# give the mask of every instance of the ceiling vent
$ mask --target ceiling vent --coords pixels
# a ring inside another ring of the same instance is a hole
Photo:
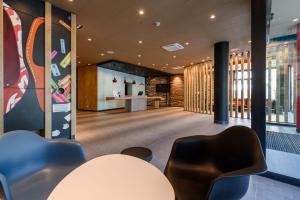
[[[177,43],[173,43],[175,44],[171,44],[163,46],[161,47],[167,51],[172,52],[184,49],[184,48],[181,44]]]

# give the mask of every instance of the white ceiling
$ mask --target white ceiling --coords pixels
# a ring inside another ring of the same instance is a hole
[[[230,48],[239,48],[246,49],[251,47],[248,43],[250,39],[250,0],[129,0],[74,0],[72,3],[67,0],[50,0],[54,5],[75,13],[78,17],[78,24],[82,24],[83,28],[77,32],[77,45],[79,66],[84,65],[98,63],[106,60],[113,59],[119,60],[135,64],[139,63],[143,66],[160,70],[164,67],[166,67],[165,71],[172,73],[180,73],[183,71],[171,69],[174,67],[200,62],[208,57],[213,58],[213,44],[219,41],[226,40],[230,42]],[[172,53],[163,50],[160,46],[178,42],[184,45],[186,41],[190,43],[184,50]],[[138,13],[139,9],[145,9],[145,15],[141,17]],[[157,28],[152,24],[156,21],[161,21],[161,26]],[[210,14],[216,14],[216,19],[210,20]],[[115,54],[109,55],[104,52],[112,50]],[[138,44],[138,40],[142,40],[144,44]],[[92,38],[92,42],[88,42],[87,38]],[[140,59],[137,54],[141,55]],[[104,56],[99,55],[105,53]],[[172,58],[175,54],[176,58]]]
[[[272,38],[286,35],[295,34],[296,32],[296,27],[299,22],[300,24],[300,4],[300,0],[272,0],[272,7],[271,11],[274,15],[273,19],[271,22],[270,33],[270,37]],[[299,21],[295,22],[292,20],[296,18],[297,18],[299,19]]]

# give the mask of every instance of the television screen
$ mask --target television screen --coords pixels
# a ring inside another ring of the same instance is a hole
[[[167,93],[171,92],[170,91],[170,85],[168,84],[156,84],[156,92]]]

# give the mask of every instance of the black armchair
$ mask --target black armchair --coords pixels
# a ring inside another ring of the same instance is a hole
[[[234,126],[217,135],[211,136],[193,136],[177,139],[174,144],[165,170],[165,174],[168,178],[174,188],[177,200],[200,200],[204,199],[215,200],[232,200],[242,198],[246,193],[248,189],[250,175],[259,174],[263,173],[267,170],[267,166],[264,157],[260,142],[256,134],[252,129],[242,126]]]

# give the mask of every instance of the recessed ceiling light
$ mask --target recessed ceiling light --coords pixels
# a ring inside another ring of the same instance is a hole
[[[167,66],[170,64],[165,64]]]
[[[141,65],[140,61],[138,64],[139,65]]]
[[[248,42],[249,44],[253,42],[251,41],[250,39]]]
[[[155,64],[152,64],[152,66],[155,66]]]
[[[173,58],[175,59],[176,57],[174,54]]]
[[[88,66],[92,65],[90,64],[89,62]]]
[[[144,42],[141,40],[139,40],[138,43],[141,44]]]
[[[102,53],[99,55],[103,56],[106,54]]]
[[[107,54],[114,54],[115,52],[111,50],[106,51]]]
[[[139,59],[142,55],[140,54],[138,54]]]
[[[139,11],[139,15],[144,15],[145,13],[143,9],[140,9]]]
[[[73,0],[68,0],[69,2],[73,2]]]
[[[78,65],[79,64],[82,62],[78,61]]]
[[[207,57],[207,59],[210,59],[210,57]]]
[[[191,43],[188,42],[186,42],[185,45],[187,46]]]
[[[210,19],[215,19],[216,17],[213,13],[210,17]]]
[[[296,22],[300,20],[298,18],[294,18],[293,21],[294,22]]]
[[[88,41],[91,42],[93,40],[90,38],[88,38]]]

